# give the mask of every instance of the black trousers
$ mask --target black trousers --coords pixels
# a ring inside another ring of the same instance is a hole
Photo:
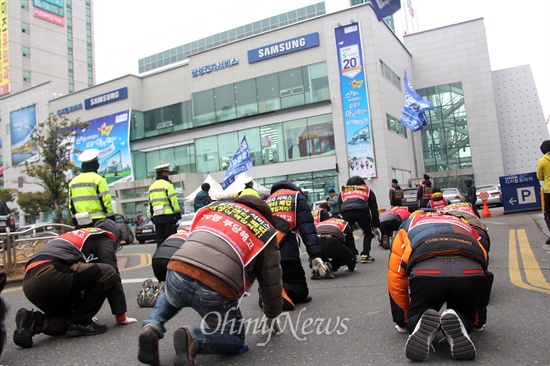
[[[170,259],[158,258],[153,258],[152,261],[152,267],[154,274],[156,278],[159,282],[165,282],[166,280],[167,268],[168,262],[169,264]]]
[[[390,220],[382,221],[381,220],[379,229],[380,229],[382,237],[387,236],[390,238],[393,236],[393,232],[397,230],[403,221],[400,218],[396,217]]]
[[[294,303],[298,303],[303,302],[310,292],[308,288],[304,270],[301,262],[288,261],[280,262],[282,269],[282,274],[283,286],[288,295]]]
[[[544,219],[546,223],[548,229],[550,232],[550,193],[544,193],[544,202],[545,200],[544,207]]]
[[[101,308],[107,296],[108,290],[113,286],[115,279],[115,271],[109,264],[87,263],[80,262],[71,265],[63,262],[47,262],[39,265],[26,273],[23,282],[23,290],[27,299],[44,312],[47,318],[64,318],[73,323],[89,322]],[[48,334],[47,323],[45,322],[46,327],[41,330]]]
[[[170,223],[156,223],[155,226],[156,240],[157,244],[157,248],[170,236],[176,233],[177,233],[177,228],[176,223],[172,222]]]
[[[371,247],[371,243],[373,236],[371,225],[371,218],[370,213],[364,210],[350,210],[343,212],[341,212],[342,218],[347,221],[352,227],[356,222],[363,231],[363,249],[360,255],[370,255]]]
[[[486,278],[480,264],[470,259],[461,257],[447,257],[445,258],[434,258],[422,261],[420,265],[415,265],[409,279],[410,304],[408,313],[407,330],[412,333],[422,314],[428,309],[440,310],[445,303],[447,309],[453,309],[459,316],[468,332],[472,333],[479,309],[486,290]],[[436,271],[441,270],[440,274],[423,275],[423,270]],[[474,274],[468,274],[475,270],[481,270]]]
[[[353,251],[354,248],[350,249],[344,245],[341,240],[333,236],[328,236],[324,237],[321,237],[322,258],[324,262],[329,262],[334,270],[336,270],[343,265],[350,266],[354,269],[355,259],[355,255]]]

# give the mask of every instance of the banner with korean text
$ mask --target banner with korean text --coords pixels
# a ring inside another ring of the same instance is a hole
[[[335,29],[343,112],[343,117],[348,157],[349,176],[376,177],[376,168],[373,145],[371,120],[370,116],[366,76],[363,64],[363,56],[360,27],[358,22]]]

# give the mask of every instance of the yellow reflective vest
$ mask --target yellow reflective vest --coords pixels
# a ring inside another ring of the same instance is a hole
[[[100,219],[114,216],[114,212],[112,204],[112,200],[106,179],[94,172],[84,172],[73,178],[69,183],[69,208],[74,219],[76,213],[90,213],[92,219]]]
[[[149,200],[149,209],[152,216],[168,215],[172,215],[180,211],[179,205],[173,184],[169,180],[163,179],[157,179],[149,188],[148,194]],[[162,209],[159,208],[155,209],[155,205],[157,207],[162,206]]]

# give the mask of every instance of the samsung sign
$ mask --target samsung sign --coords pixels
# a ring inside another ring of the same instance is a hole
[[[128,98],[128,91],[126,87],[120,89],[105,93],[85,100],[85,109],[89,109],[97,107],[113,102],[124,99]]]
[[[248,60],[249,64],[262,61],[267,59],[276,57],[310,48],[319,46],[319,36],[317,32],[283,41],[248,51]]]
[[[193,69],[191,73],[193,77],[196,77],[200,75],[208,74],[208,73],[222,69],[236,65],[238,65],[239,61],[238,58],[232,58],[223,61],[194,69]]]

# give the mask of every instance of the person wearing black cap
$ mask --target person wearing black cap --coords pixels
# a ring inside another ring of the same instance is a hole
[[[149,202],[149,209],[155,228],[157,247],[161,245],[167,238],[177,232],[177,224],[181,217],[181,213],[174,186],[169,178],[170,173],[169,170],[170,164],[164,164],[155,167],[156,175],[156,180],[149,188],[148,194]]]
[[[480,217],[479,213],[477,209],[476,202],[477,201],[476,188],[471,178],[468,178],[464,181],[467,188],[467,201],[470,203],[475,214],[478,218]]]
[[[82,173],[71,180],[68,187],[69,202],[68,202],[73,224],[78,228],[93,227],[96,222],[102,219],[107,218],[115,221],[115,214],[113,209],[112,200],[108,185],[106,179],[97,173],[99,166],[98,156],[100,151],[96,149],[90,149],[83,152],[79,155],[78,159],[82,164]]]
[[[550,140],[546,140],[541,143],[540,149],[544,156],[540,158],[537,164],[537,177],[540,181],[544,181],[544,218],[548,229],[550,232]],[[550,236],[546,241],[546,245],[550,244]]]
[[[417,193],[417,198],[419,201],[419,207],[428,207],[426,206],[431,198],[432,194],[435,192],[431,182],[430,180],[430,176],[428,174],[424,174],[423,177],[424,180],[418,188]]]
[[[209,196],[210,184],[206,182],[205,182],[201,184],[201,191],[198,192],[195,197],[194,202],[194,209],[196,213],[200,208],[201,208],[208,205],[213,202],[212,198]]]
[[[392,179],[392,185],[389,191],[390,206],[394,207],[399,206],[403,206],[402,201],[403,195],[403,191],[400,186],[397,179],[393,178],[395,179]]]

